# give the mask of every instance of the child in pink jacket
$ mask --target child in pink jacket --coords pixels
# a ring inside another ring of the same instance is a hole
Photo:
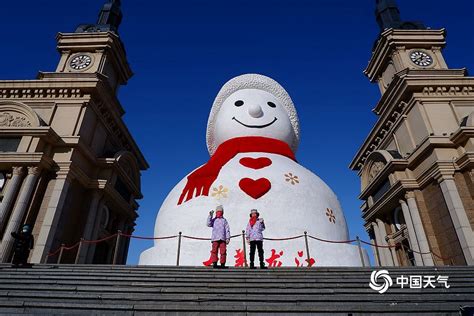
[[[218,258],[217,253],[219,249],[220,255],[220,268],[226,268],[225,264],[226,262],[226,246],[230,241],[230,229],[229,225],[227,221],[223,216],[224,211],[222,206],[220,205],[216,207],[216,217],[212,218],[214,211],[210,211],[209,215],[207,219],[207,226],[212,227],[212,231],[211,242],[212,242],[211,259],[214,268],[218,268],[217,264]]]

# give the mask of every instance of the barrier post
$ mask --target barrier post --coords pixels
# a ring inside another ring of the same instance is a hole
[[[311,258],[310,256],[308,240],[307,235],[307,231],[304,231],[305,245],[306,246],[307,260],[308,268],[310,263],[310,258]]]
[[[62,257],[65,246],[64,242],[62,245],[61,243],[60,250],[57,262],[59,265],[61,262]]]
[[[244,263],[245,267],[248,267],[246,255],[246,245],[245,234],[245,230],[242,230],[242,237],[243,247]]]
[[[366,267],[363,255],[363,253],[360,240],[359,236],[356,236],[357,244],[358,248],[361,261],[362,265],[362,267]]]
[[[80,256],[81,251],[84,238],[81,238],[79,243],[78,248],[76,255],[75,262],[73,263],[78,264]]]
[[[121,230],[118,230],[117,232],[117,236],[115,244],[114,254],[112,264],[115,265],[117,261],[118,257],[118,252],[120,244],[121,232],[122,234]]]
[[[179,232],[178,239],[177,257],[176,267],[177,266],[179,266],[180,257],[180,253],[181,243],[182,232]]]

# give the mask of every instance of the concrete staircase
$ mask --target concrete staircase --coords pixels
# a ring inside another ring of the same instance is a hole
[[[186,315],[199,313],[213,315],[254,315],[259,314],[276,315],[308,315],[323,314],[350,315],[391,314],[404,315],[410,313],[425,315],[459,315],[460,306],[474,306],[474,267],[400,268],[388,268],[394,284],[386,293],[380,294],[369,287],[370,275],[374,268],[283,268],[264,270],[254,270],[235,268],[224,270],[213,270],[209,268],[195,267],[114,266],[106,265],[58,265],[42,264],[22,269],[12,268],[8,265],[0,264],[0,315],[22,314],[47,315],[73,314],[93,315]],[[437,283],[437,288],[413,289],[401,289],[395,282],[395,278],[401,275],[440,275],[449,276],[448,283],[451,287],[447,289]]]

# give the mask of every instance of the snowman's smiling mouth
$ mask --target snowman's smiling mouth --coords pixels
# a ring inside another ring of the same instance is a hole
[[[275,116],[272,122],[262,125],[250,125],[243,123],[234,117],[232,119],[244,126],[250,128],[263,128],[267,127],[271,125],[276,121],[277,121],[277,119]]]

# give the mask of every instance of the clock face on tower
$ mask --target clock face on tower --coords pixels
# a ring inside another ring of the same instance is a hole
[[[426,66],[430,66],[433,62],[433,60],[431,56],[424,52],[420,51],[414,51],[410,53],[410,58],[413,63],[419,66],[426,67]]]
[[[92,60],[90,56],[89,55],[81,54],[81,55],[74,56],[70,62],[70,67],[75,70],[82,70],[88,67],[92,62]]]

